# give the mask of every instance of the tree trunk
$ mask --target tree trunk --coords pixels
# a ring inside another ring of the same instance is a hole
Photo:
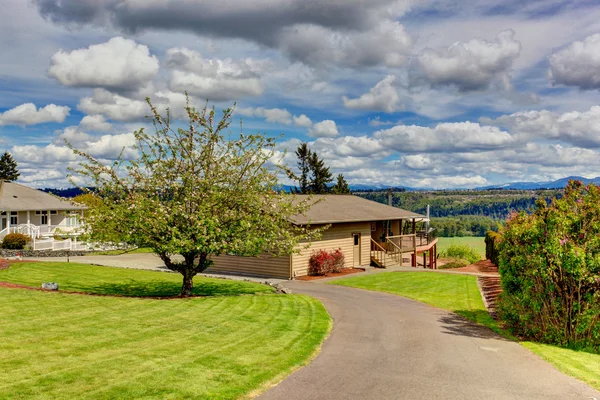
[[[183,277],[183,282],[182,289],[180,295],[183,297],[188,297],[192,295],[193,283],[193,278],[194,274],[190,273],[192,271],[184,271],[183,273],[182,271]]]
[[[188,297],[192,295],[193,283],[193,278],[196,274],[194,266],[194,262],[196,254],[195,253],[191,254],[183,254],[185,260],[184,262],[184,266],[180,272],[182,273],[183,277],[183,283],[181,293],[180,295],[183,297]]]

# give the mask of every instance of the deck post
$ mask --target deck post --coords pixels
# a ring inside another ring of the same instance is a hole
[[[423,252],[423,267],[424,269],[427,268],[427,252]]]
[[[414,268],[418,267],[417,266],[417,259],[416,248],[413,253],[411,253],[412,262],[411,265]]]
[[[433,247],[433,268],[436,269],[437,269],[437,242]]]

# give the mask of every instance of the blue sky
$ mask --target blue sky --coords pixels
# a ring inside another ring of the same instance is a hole
[[[111,161],[124,149],[132,158],[132,131],[148,125],[144,98],[148,95],[159,108],[171,107],[177,117],[182,115],[185,90],[195,104],[202,105],[207,98],[221,108],[237,103],[236,117],[243,118],[245,129],[280,136],[276,161],[294,165],[293,150],[304,140],[330,164],[334,173],[343,173],[350,183],[444,188],[473,187],[522,180],[549,180],[571,175],[600,176],[600,7],[593,1],[506,1],[480,0],[466,3],[454,0],[254,0],[202,0],[181,2],[172,0],[7,0],[0,18],[0,50],[4,56],[0,62],[0,143],[16,157],[22,173],[21,182],[34,187],[66,187],[67,168],[78,160],[64,145],[64,139],[100,158]]]

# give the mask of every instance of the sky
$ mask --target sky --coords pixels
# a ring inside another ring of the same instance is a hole
[[[150,125],[147,97],[161,110],[171,108],[174,118],[183,118],[186,90],[193,105],[202,106],[207,100],[218,108],[236,106],[231,133],[239,133],[238,120],[242,118],[245,132],[262,132],[278,139],[277,161],[295,166],[294,149],[304,141],[324,159],[334,174],[342,173],[350,184],[402,186],[421,188],[470,188],[516,181],[546,181],[573,175],[600,177],[600,6],[596,1],[530,0],[252,0],[3,0],[0,30],[0,150],[11,151],[21,170],[20,182],[31,187],[68,187],[67,169],[79,161],[64,141],[108,163],[120,154],[135,158],[133,131]]]

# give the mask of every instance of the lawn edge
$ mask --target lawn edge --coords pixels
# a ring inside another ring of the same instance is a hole
[[[276,386],[297,371],[307,366],[321,353],[323,345],[330,338],[333,328],[333,319],[324,304],[319,300],[311,296],[307,296],[320,303],[323,307],[326,313],[329,318],[327,331],[322,340],[308,357],[301,362],[292,366],[271,379],[265,382],[255,389],[246,394],[239,397],[240,400],[251,400],[261,395],[270,389]]]
[[[505,329],[501,328],[501,325],[496,325],[495,329],[485,324],[480,323],[449,309],[444,308],[419,300],[410,297],[387,291],[379,290],[373,290],[345,285],[336,284],[335,282],[345,279],[350,279],[359,278],[360,276],[356,277],[344,278],[323,283],[361,290],[384,293],[400,297],[427,305],[437,309],[452,313],[468,321],[484,327],[503,337],[504,338],[517,344],[534,356],[547,363],[561,373],[589,386],[594,389],[600,390],[600,383],[594,383],[566,371],[551,359],[526,346],[525,344],[531,341],[522,341],[515,337]],[[480,289],[479,291],[480,296],[489,315],[489,313]],[[411,271],[389,271],[390,273],[395,272],[403,273]],[[535,341],[530,343],[538,344]],[[477,282],[479,281],[475,275],[475,277]],[[557,346],[555,346],[562,349],[564,348]]]

